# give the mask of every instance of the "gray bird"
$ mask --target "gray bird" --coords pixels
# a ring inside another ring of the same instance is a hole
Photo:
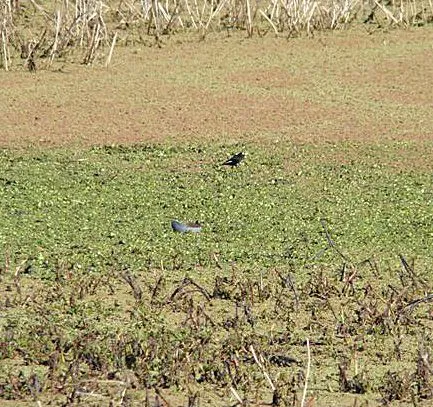
[[[191,232],[196,233],[201,232],[202,228],[202,226],[197,223],[189,223],[185,224],[180,222],[176,220],[171,220],[171,224],[173,231],[181,233]]]

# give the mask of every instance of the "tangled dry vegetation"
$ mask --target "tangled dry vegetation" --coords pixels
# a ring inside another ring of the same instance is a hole
[[[432,288],[427,279],[401,256],[399,269],[384,270],[373,258],[355,265],[336,247],[324,224],[328,245],[323,249],[331,251],[339,267],[332,271],[313,262],[307,266],[308,276],[304,281],[290,268],[245,272],[222,265],[215,256],[212,274],[196,268],[194,277],[182,276],[174,258],[172,266],[135,273],[127,269],[101,274],[96,278],[87,270],[80,271],[72,264],[59,264],[55,281],[35,287],[26,276],[32,273],[32,262],[28,260],[12,271],[7,264],[1,269],[0,277],[7,290],[1,304],[4,321],[0,353],[3,360],[15,361],[13,365],[3,364],[0,391],[1,398],[10,400],[31,399],[40,402],[49,398],[61,405],[110,403],[116,405],[172,406],[233,405],[311,406],[317,396],[326,390],[332,394],[371,395],[383,406],[395,401],[418,403],[432,399],[433,373],[431,363],[431,311]]]
[[[163,36],[178,32],[195,31],[203,38],[211,31],[223,31],[244,30],[248,36],[265,35],[269,32],[283,36],[311,35],[318,30],[332,30],[344,28],[356,21],[375,26],[416,26],[430,23],[433,19],[433,4],[431,0],[371,1],[361,0],[262,0],[254,3],[249,0],[168,0],[164,2],[156,0],[125,0],[106,2],[99,0],[68,0],[43,3],[36,0],[0,0],[0,45],[1,67],[8,71],[21,58],[22,64],[30,70],[51,65],[55,59],[63,59],[72,55],[84,64],[92,64],[96,58],[109,65],[116,44],[127,45],[131,43],[156,43],[160,46]]]

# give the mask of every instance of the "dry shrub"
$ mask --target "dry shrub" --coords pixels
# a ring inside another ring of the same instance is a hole
[[[78,0],[74,2],[65,1],[52,3],[52,9],[46,9],[33,0],[31,0],[31,5],[16,3],[12,4],[10,0],[0,0],[1,12],[0,18],[2,66],[7,70],[11,64],[11,58],[19,54],[13,50],[19,50],[21,57],[24,61],[24,65],[30,70],[35,70],[37,66],[47,67],[57,58],[65,58],[70,52],[79,51],[83,64],[89,64],[94,61],[101,46],[109,44],[112,37],[107,28],[105,16],[109,8],[105,3],[99,0]]]

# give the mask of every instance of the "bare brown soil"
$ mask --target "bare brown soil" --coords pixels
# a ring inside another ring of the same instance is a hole
[[[349,140],[374,142],[388,140],[433,141],[433,94],[430,87],[433,82],[433,28],[422,28],[408,31],[377,32],[370,35],[364,30],[324,34],[315,38],[279,39],[271,37],[247,39],[240,37],[225,38],[221,36],[207,39],[203,42],[179,37],[168,39],[162,48],[146,47],[116,48],[112,64],[108,69],[68,64],[54,66],[51,71],[41,70],[31,73],[20,70],[0,73],[0,103],[2,114],[0,147],[87,145],[112,143],[205,141],[216,140],[225,142],[248,141],[270,142],[281,141],[311,142],[315,143]]]

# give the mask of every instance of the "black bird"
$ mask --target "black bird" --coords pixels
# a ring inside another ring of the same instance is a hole
[[[233,167],[238,166],[240,163],[245,157],[244,153],[242,152],[239,153],[233,156],[222,164],[223,165],[227,165]]]

